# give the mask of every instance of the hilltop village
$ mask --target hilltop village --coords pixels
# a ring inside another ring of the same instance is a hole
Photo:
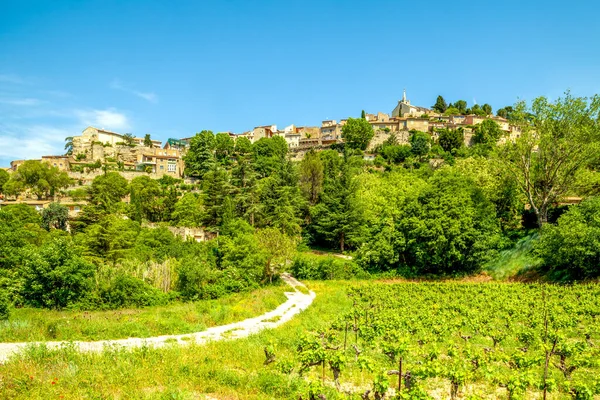
[[[70,178],[64,191],[47,196],[28,190],[13,190],[12,194],[0,194],[0,206],[18,203],[27,204],[39,210],[45,208],[53,201],[59,201],[70,209],[70,216],[76,216],[86,201],[67,194],[90,185],[94,178],[110,170],[117,171],[128,180],[144,175],[157,180],[165,176],[181,180],[187,184],[194,184],[195,178],[185,174],[185,156],[193,137],[179,138],[170,138],[164,143],[147,135],[143,138],[90,126],[83,130],[82,135],[66,138],[66,155],[47,155],[35,160],[55,168]],[[371,114],[363,112],[363,118],[372,126],[374,135],[365,152],[365,160],[373,160],[375,150],[393,136],[397,144],[408,144],[411,133],[417,131],[428,133],[433,144],[437,142],[439,132],[446,130],[460,130],[466,146],[471,145],[476,127],[487,120],[494,121],[503,134],[500,140],[510,140],[519,136],[519,128],[511,124],[508,119],[485,112],[477,105],[470,109],[460,110],[451,104],[440,109],[431,109],[411,104],[405,93],[390,114],[379,112]],[[252,144],[263,138],[282,137],[287,144],[291,160],[301,160],[310,149],[318,151],[344,142],[342,131],[348,119],[322,121],[321,126],[299,126],[291,125],[279,130],[276,125],[262,125],[241,134],[225,132],[231,139],[247,138]],[[15,173],[27,160],[14,160],[6,170],[10,174]]]

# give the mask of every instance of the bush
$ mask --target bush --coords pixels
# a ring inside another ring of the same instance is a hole
[[[540,238],[535,247],[535,252],[542,260],[543,269],[554,274],[559,278],[575,279],[596,277],[600,276],[600,197],[588,199],[577,206],[573,206],[558,219],[557,225],[546,225],[542,230]]]
[[[43,307],[60,309],[75,303],[88,292],[92,290],[92,278],[95,268],[92,264],[83,259],[76,251],[71,241],[65,238],[55,238],[54,240],[41,247],[39,251],[30,248],[23,250],[23,265],[20,272],[23,285],[21,295],[26,303],[35,307]]]
[[[100,295],[103,303],[111,308],[138,307],[152,306],[165,304],[169,301],[167,295],[141,280],[131,276],[123,274],[118,274],[110,285],[102,290]]]
[[[8,320],[10,316],[11,308],[10,302],[9,301],[5,293],[0,293],[0,321]]]
[[[362,269],[352,260],[347,260],[331,256],[326,257],[303,255],[299,255],[293,261],[291,267],[292,275],[298,279],[317,280],[330,280],[360,278],[358,279],[367,278],[369,274]]]

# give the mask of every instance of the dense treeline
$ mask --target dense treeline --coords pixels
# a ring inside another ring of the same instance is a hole
[[[189,299],[215,297],[271,281],[293,258],[298,245],[353,252],[356,260],[349,265],[319,265],[307,259],[297,259],[290,265],[301,276],[326,278],[388,271],[408,275],[450,275],[475,273],[500,250],[508,248],[530,229],[542,229],[536,250],[544,269],[560,277],[581,278],[599,276],[600,247],[595,223],[600,217],[600,203],[593,198],[600,187],[598,176],[600,136],[598,96],[588,100],[568,95],[554,103],[539,98],[529,108],[522,102],[511,109],[511,120],[521,128],[518,139],[502,141],[504,134],[491,119],[475,127],[472,146],[465,146],[463,131],[412,132],[408,144],[399,144],[393,135],[376,149],[375,161],[366,161],[363,152],[374,133],[364,119],[351,119],[342,131],[347,143],[322,151],[308,151],[300,162],[291,161],[284,138],[263,138],[254,143],[243,137],[233,141],[227,134],[199,133],[192,140],[186,158],[186,174],[198,180],[191,186],[169,177],[155,180],[143,175],[128,182],[115,171],[97,177],[84,194],[89,203],[75,220],[68,221],[65,207],[55,203],[40,215],[24,206],[5,206],[0,212],[0,284],[6,297],[16,304],[58,308],[67,307],[100,308],[158,304],[174,298]],[[214,239],[201,243],[181,241],[166,226],[203,227]],[[591,197],[581,205],[566,209],[559,204],[564,196]],[[19,179],[4,177],[3,184],[13,185]],[[41,191],[48,186],[35,184]]]

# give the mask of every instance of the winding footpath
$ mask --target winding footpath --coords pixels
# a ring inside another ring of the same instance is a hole
[[[295,287],[307,288],[294,278],[287,274],[282,274],[282,280],[293,288],[295,292],[285,292],[288,300],[274,310],[253,318],[226,325],[212,327],[201,332],[177,335],[168,335],[146,338],[132,338],[112,340],[92,341],[74,341],[70,342],[62,341],[4,343],[0,343],[0,363],[6,362],[10,356],[19,352],[27,346],[44,344],[51,349],[59,348],[66,344],[74,344],[81,352],[100,352],[106,347],[116,346],[126,348],[133,348],[147,346],[158,348],[175,344],[188,345],[192,343],[203,344],[211,341],[228,340],[246,337],[265,329],[271,329],[281,325],[290,320],[297,314],[309,307],[316,296],[314,292],[310,290],[307,295],[299,291]]]

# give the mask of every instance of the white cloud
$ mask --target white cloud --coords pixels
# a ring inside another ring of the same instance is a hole
[[[12,160],[23,159],[37,159],[44,155],[57,155],[64,154],[64,141],[66,137],[78,134],[78,130],[70,129],[57,128],[44,125],[18,126],[6,126],[0,125],[0,142],[3,144],[0,147],[0,159]]]
[[[75,113],[79,118],[82,124],[88,126],[92,126],[100,128],[118,130],[129,129],[130,125],[126,115],[118,112],[112,108],[104,110],[76,110]]]
[[[34,106],[38,105],[42,103],[39,99],[33,98],[16,98],[14,99],[0,99],[0,103],[3,104],[11,105],[16,106]]]
[[[27,82],[20,77],[14,74],[0,74],[0,82],[10,83],[15,84],[24,84]]]
[[[114,79],[110,84],[111,89],[123,91],[134,95],[152,103],[158,103],[158,97],[155,93],[151,92],[144,92],[138,91],[122,84],[118,79]]]

